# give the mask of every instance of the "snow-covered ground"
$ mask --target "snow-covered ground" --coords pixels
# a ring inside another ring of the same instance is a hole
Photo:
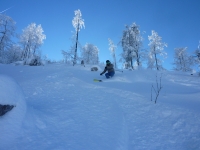
[[[200,77],[180,72],[159,72],[147,70],[124,71],[123,73],[116,71],[115,76],[111,79],[105,79],[105,77],[99,75],[103,68],[99,66],[99,71],[95,72],[90,71],[90,66],[83,67],[78,65],[73,67],[65,64],[54,64],[36,67],[24,66],[4,65],[0,64],[0,104],[10,104],[17,105],[11,111],[0,117],[0,150],[101,150],[196,150],[200,149]],[[156,104],[154,103],[155,95],[151,90],[152,85],[156,86],[156,73],[159,84],[161,79],[162,88]],[[102,79],[104,82],[94,82],[93,78]],[[151,101],[151,92],[153,95],[153,101]]]

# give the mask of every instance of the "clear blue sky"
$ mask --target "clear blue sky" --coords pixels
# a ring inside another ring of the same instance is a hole
[[[79,40],[82,46],[88,43],[94,44],[99,48],[100,52],[99,56],[101,61],[112,58],[108,49],[108,37],[117,45],[120,41],[125,25],[129,25],[134,22],[140,26],[140,32],[146,31],[143,35],[144,41],[144,48],[148,49],[148,35],[151,35],[151,30],[155,30],[162,38],[164,42],[168,44],[168,47],[164,49],[168,53],[168,57],[164,63],[164,67],[170,69],[172,68],[171,63],[173,62],[174,48],[179,47],[187,47],[190,52],[194,51],[197,47],[200,39],[200,0],[0,0],[0,12],[10,7],[13,7],[5,13],[16,21],[17,33],[21,34],[23,29],[32,23],[41,24],[44,30],[44,33],[47,37],[41,49],[44,56],[46,53],[50,59],[57,60],[61,60],[62,58],[61,50],[67,50],[70,48],[71,44],[70,38],[74,29],[72,25],[72,20],[74,16],[74,11],[80,9],[82,13],[82,17],[85,21],[85,29],[82,29],[79,34]],[[118,44],[117,52],[117,59],[120,60],[118,54],[122,52],[122,48]]]

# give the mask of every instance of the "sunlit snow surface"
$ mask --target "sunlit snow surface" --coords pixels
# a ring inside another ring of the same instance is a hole
[[[147,70],[136,70],[132,71],[126,70],[122,73],[118,71],[112,79],[105,79],[105,77],[99,75],[104,67],[98,65],[99,71],[95,72],[90,71],[91,66],[82,67],[78,65],[73,67],[65,64],[50,64],[50,65],[34,67],[26,66],[0,65],[0,104],[15,104],[15,108],[0,118],[0,150],[36,150],[40,149],[57,150],[142,150],[146,149],[151,150],[163,149],[168,150],[177,150],[200,149],[200,78],[196,75],[191,76],[189,73],[173,72],[158,72]],[[155,95],[153,91],[153,101],[151,101],[151,89],[152,85],[156,88],[156,73],[159,84],[161,77],[161,84],[162,88],[156,104],[154,102]],[[94,78],[103,80],[103,82],[93,82]]]

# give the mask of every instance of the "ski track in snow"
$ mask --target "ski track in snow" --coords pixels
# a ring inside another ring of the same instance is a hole
[[[16,139],[14,143],[6,148],[11,150],[24,149],[33,149],[80,150],[84,149],[91,150],[130,150],[134,149],[141,150],[146,149],[150,150],[159,149],[180,149],[184,150],[191,149],[200,149],[200,111],[196,111],[199,107],[198,105],[196,110],[185,109],[185,103],[179,106],[172,99],[185,98],[184,102],[191,94],[195,98],[200,96],[199,91],[199,82],[190,81],[192,78],[176,78],[176,75],[166,73],[163,77],[164,87],[157,104],[150,101],[150,91],[151,85],[155,83],[155,76],[150,73],[146,75],[146,79],[142,75],[145,71],[138,72],[138,75],[134,75],[133,79],[130,79],[128,75],[131,72],[123,73],[116,73],[116,77],[110,80],[98,77],[106,82],[100,83],[94,83],[92,80],[100,73],[88,72],[87,68],[77,67],[78,69],[68,66],[58,64],[56,65],[48,65],[44,67],[8,66],[0,66],[1,67],[8,67],[5,72],[1,71],[0,72],[14,78],[20,85],[24,93],[27,104],[27,112],[23,122],[20,137]],[[189,93],[183,96],[181,91],[177,90],[173,91],[173,86]],[[191,93],[191,91],[196,91],[196,95]],[[195,90],[186,90],[189,88]]]

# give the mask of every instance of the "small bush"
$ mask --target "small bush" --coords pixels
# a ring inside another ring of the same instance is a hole
[[[98,68],[97,67],[93,67],[92,66],[91,71],[98,71]]]
[[[44,65],[40,57],[38,56],[33,56],[29,59],[27,59],[24,61],[24,65],[37,66],[39,66]]]

